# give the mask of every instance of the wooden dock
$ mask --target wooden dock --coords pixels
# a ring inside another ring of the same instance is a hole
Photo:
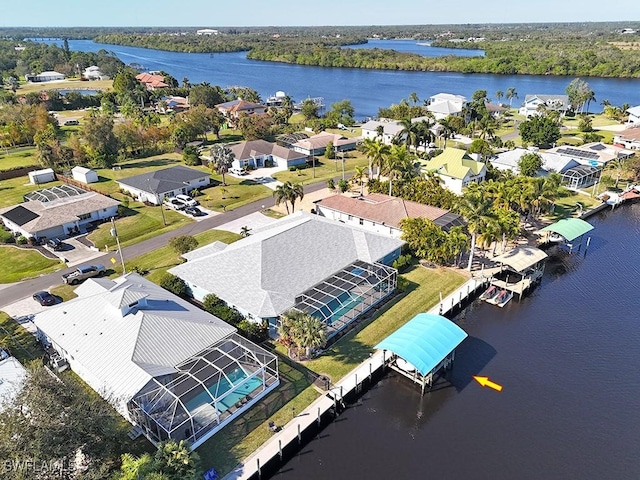
[[[453,310],[461,307],[464,302],[478,290],[484,288],[489,283],[490,276],[481,275],[476,277],[471,278],[456,290],[444,298],[441,297],[441,301],[428,312],[429,313],[437,314],[445,316]]]

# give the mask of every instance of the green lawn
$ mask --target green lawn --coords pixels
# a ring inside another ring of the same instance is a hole
[[[595,128],[602,126],[615,125],[620,123],[615,120],[607,117],[603,114],[590,114],[589,116],[592,121],[592,126]],[[579,124],[581,116],[577,115],[574,117],[564,117],[562,120],[562,124],[568,126],[573,126],[577,127]]]
[[[53,272],[60,269],[64,268],[64,264],[58,260],[52,260],[44,257],[38,252],[34,250],[22,249],[11,246],[0,246],[0,265],[3,265],[0,269],[0,283],[11,283]]]
[[[54,287],[49,290],[51,294],[55,296],[60,297],[63,302],[70,300],[77,297],[74,291],[77,285],[60,284]]]
[[[305,366],[316,373],[329,375],[334,383],[348,373],[368,357],[376,344],[403,325],[417,314],[428,310],[438,303],[440,292],[444,297],[466,281],[463,276],[450,270],[440,269],[432,270],[416,265],[412,270],[401,276],[409,282],[405,295],[384,307],[384,311],[363,328],[349,334],[340,340],[319,358],[305,362]]]
[[[567,190],[564,195],[558,198],[555,203],[554,215],[549,217],[554,220],[571,217],[577,210],[577,203],[582,204],[585,211],[598,205],[602,202],[587,195],[578,194]]]
[[[161,207],[149,207],[137,202],[131,202],[125,216],[116,220],[116,227],[120,242],[122,246],[127,246],[181,227],[193,222],[192,218],[168,209],[164,208],[164,215],[167,225],[163,224]],[[111,223],[107,222],[102,224],[87,237],[98,248],[103,250],[106,244],[111,249],[116,248],[116,239],[110,235]]]
[[[24,201],[23,196],[30,192],[41,189],[61,185],[61,182],[50,182],[45,184],[37,185],[30,184],[27,175],[19,177],[5,180],[0,180],[0,207],[3,207],[15,205]]]
[[[147,278],[152,281],[158,282],[164,273],[170,268],[182,263],[182,258],[168,245],[147,253],[130,260],[125,260],[128,272],[135,268],[148,273]],[[241,238],[240,235],[231,232],[220,230],[210,230],[194,235],[200,247],[211,243],[215,241],[220,241],[229,244],[234,242]]]
[[[342,159],[330,160],[323,157],[316,157],[315,179],[313,176],[313,168],[308,168],[297,171],[284,171],[276,173],[273,177],[282,182],[290,181],[294,183],[298,183],[307,184],[322,181],[326,181],[333,178],[336,182],[342,178]],[[358,152],[348,152],[345,156],[345,172],[346,176],[354,172],[356,166],[368,166],[368,161],[364,155]]]
[[[220,212],[231,210],[258,200],[273,196],[273,191],[267,187],[250,180],[245,180],[234,177],[230,175],[225,175],[226,186],[222,186],[222,179],[221,175],[213,174],[213,186],[201,190],[202,195],[196,198],[205,208]]]
[[[68,79],[64,81],[52,83],[24,83],[20,85],[17,91],[17,95],[23,95],[30,92],[37,92],[49,90],[70,89],[84,89],[107,90],[112,88],[113,82],[112,80],[98,80],[89,82],[78,80],[80,79],[70,80]]]
[[[6,149],[0,149],[0,171],[8,170],[19,167],[32,166],[38,166],[38,161],[35,156],[35,147],[19,147],[19,148],[4,150]]]
[[[32,361],[43,357],[44,353],[36,343],[33,335],[11,318],[8,314],[0,311],[0,347],[4,348],[8,348],[9,352],[24,365]]]

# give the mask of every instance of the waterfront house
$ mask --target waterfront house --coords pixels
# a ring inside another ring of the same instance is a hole
[[[170,86],[164,82],[164,76],[151,73],[145,73],[147,72],[136,75],[136,80],[145,86],[146,90],[155,90],[167,88]]]
[[[384,144],[391,145],[396,137],[403,129],[400,125],[398,121],[392,120],[382,120],[378,121],[374,120],[370,120],[361,126],[362,134],[362,138],[365,139],[377,140]]]
[[[464,187],[473,182],[479,183],[483,181],[486,175],[487,170],[485,164],[473,158],[464,150],[453,148],[446,148],[441,154],[430,160],[422,162],[421,170],[424,172],[432,172],[443,180],[444,187],[461,196]]]
[[[468,100],[464,96],[445,93],[440,93],[430,97],[428,103],[427,110],[432,113],[437,120],[443,119],[449,116],[461,116],[464,108]]]
[[[190,106],[188,100],[188,98],[180,96],[163,96],[156,104],[156,112],[164,114],[174,112],[178,113],[187,110]]]
[[[465,224],[461,216],[440,208],[378,193],[360,197],[353,197],[345,195],[333,195],[314,202],[316,214],[350,225],[358,226],[374,232],[396,238],[400,238],[402,234],[401,221],[408,218],[426,218],[447,231],[452,227]]]
[[[258,139],[258,140],[238,142],[228,145],[234,154],[234,158],[232,168],[238,169],[257,168],[268,166],[278,167],[285,169],[298,165],[304,165],[308,158],[305,154],[264,140]]]
[[[557,95],[535,94],[527,94],[522,106],[519,110],[519,114],[528,118],[535,115],[539,115],[541,108],[548,110],[559,111],[563,116],[570,108],[569,98],[568,95]]]
[[[244,115],[263,114],[267,112],[267,107],[261,104],[247,101],[240,99],[230,101],[215,105],[225,118],[232,120],[234,122]]]
[[[162,203],[165,197],[171,197],[180,194],[186,194],[194,189],[208,186],[210,182],[210,177],[206,172],[182,166],[175,166],[117,180],[118,185],[123,191],[127,192],[134,198],[139,201],[159,205]]]
[[[117,214],[117,208],[120,202],[116,200],[95,192],[89,192],[70,185],[61,185],[45,189],[31,192],[25,196],[25,202],[17,205],[0,209],[0,218],[6,227],[15,234],[34,239],[56,238],[83,231],[88,224],[109,219]]]
[[[307,156],[315,155],[316,156],[323,155],[326,151],[327,146],[331,143],[336,152],[343,152],[355,150],[360,138],[349,138],[339,134],[335,134],[327,132],[320,132],[320,133],[298,141],[292,145],[292,149]]]
[[[640,124],[639,126],[628,128],[616,134],[615,135],[613,141],[616,146],[620,146],[630,150],[640,150]]]
[[[626,113],[628,113],[628,118],[627,123],[631,125],[640,125],[640,104],[639,106],[635,106],[630,108],[626,110]]]
[[[201,301],[209,294],[214,294],[246,317],[249,321],[268,324],[272,335],[276,334],[280,315],[294,307],[324,321],[329,336],[333,335],[392,293],[396,286],[397,271],[389,266],[400,254],[403,241],[315,215],[299,211],[265,227],[253,230],[251,235],[229,245],[217,242],[182,255],[188,261],[168,271],[183,279],[189,287],[195,299]]]
[[[622,148],[618,146],[605,144],[601,142],[593,142],[579,146],[559,146],[548,150],[548,152],[557,154],[566,157],[571,158],[581,165],[587,165],[599,168],[606,166],[606,164],[613,160],[625,159],[633,156],[634,152],[628,149]]]
[[[90,80],[105,80],[109,78],[109,77],[102,74],[99,67],[94,65],[86,68],[82,75],[85,79]]]
[[[234,327],[134,273],[114,279],[100,278],[89,279],[76,289],[77,298],[49,308],[34,317],[38,338],[67,361],[72,370],[100,395],[111,402],[120,413],[154,443],[170,439],[189,441],[195,448],[243,413],[279,385],[277,357],[237,334]]]

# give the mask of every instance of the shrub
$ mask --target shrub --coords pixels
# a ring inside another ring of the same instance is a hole
[[[338,189],[339,189],[341,193],[345,193],[348,189],[349,188],[349,184],[346,180],[342,179],[338,182]]]
[[[27,241],[26,237],[22,236],[17,237],[16,242],[16,244],[20,245],[24,245],[28,242]]]
[[[179,254],[183,254],[193,250],[198,247],[198,243],[196,239],[192,236],[186,235],[182,235],[173,238],[169,241],[169,245]]]
[[[0,229],[0,243],[6,244],[9,243],[15,243],[15,238],[12,233],[12,232],[4,230],[5,229]]]
[[[411,254],[407,254],[405,255],[401,255],[393,262],[392,266],[396,269],[401,272],[405,270],[406,270],[407,267],[411,265],[412,259],[413,258]]]
[[[173,293],[178,296],[183,297],[187,297],[190,293],[190,289],[182,279],[176,276],[166,272],[160,280],[159,285],[163,288]]]
[[[209,294],[204,297],[203,302],[203,307],[207,312],[212,313],[215,308],[221,305],[225,305],[225,302],[218,297],[214,294]]]
[[[334,179],[329,179],[327,182],[327,187],[330,191],[334,191],[336,188],[335,182]]]
[[[253,341],[259,343],[264,341],[269,338],[268,332],[268,328],[266,326],[243,319],[238,323],[237,327],[244,336]]]

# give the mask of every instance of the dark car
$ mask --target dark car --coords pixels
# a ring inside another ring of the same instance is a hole
[[[40,292],[36,292],[33,296],[33,299],[37,301],[40,305],[44,306],[48,306],[52,305],[56,303],[56,297],[55,297],[48,292],[46,291],[38,291]]]
[[[63,250],[64,246],[63,242],[56,238],[52,238],[54,239],[49,239],[47,242],[47,246],[52,249],[52,250],[57,251]]]
[[[186,207],[184,211],[186,213],[194,217],[204,216],[207,214],[197,207]]]

